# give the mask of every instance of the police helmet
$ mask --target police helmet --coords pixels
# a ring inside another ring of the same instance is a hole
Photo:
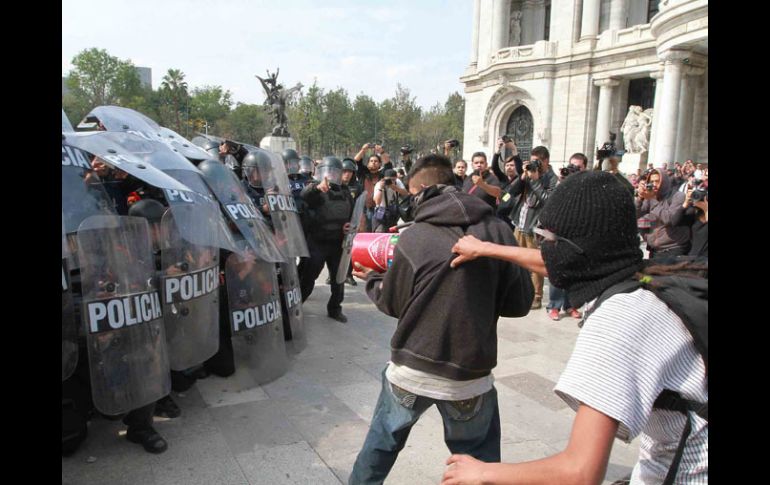
[[[325,177],[330,184],[335,184],[340,185],[343,166],[342,162],[336,156],[325,156],[316,168],[314,178],[319,181],[323,181]]]
[[[314,173],[315,166],[313,160],[308,156],[301,156],[299,162],[299,173],[310,176]]]
[[[345,158],[342,162],[342,169],[343,171],[347,170],[355,172],[357,171],[357,167],[355,161],[349,158]]]
[[[195,136],[191,141],[192,143],[201,148],[212,156],[217,157],[219,153],[219,143],[213,140],[206,138],[202,136]]]
[[[287,174],[294,175],[300,173],[300,168],[299,163],[300,159],[296,151],[292,149],[288,148],[283,151],[281,155],[287,170]]]
[[[150,199],[143,199],[131,205],[128,212],[128,216],[142,217],[147,219],[151,223],[160,223],[164,213],[165,213],[166,209],[161,203],[156,200]]]
[[[271,170],[272,162],[269,154],[265,150],[259,149],[249,150],[249,152],[242,160],[243,179],[253,187],[258,188],[262,188],[262,182],[260,174],[260,171],[267,173]]]

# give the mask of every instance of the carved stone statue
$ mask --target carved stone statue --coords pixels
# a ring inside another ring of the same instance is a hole
[[[264,89],[267,96],[264,104],[270,109],[270,112],[274,125],[272,132],[272,136],[290,137],[287,127],[286,107],[289,101],[294,94],[300,91],[303,85],[300,83],[289,89],[285,89],[281,84],[277,83],[277,78],[279,71],[278,68],[274,74],[270,74],[269,70],[267,70],[267,80],[255,75],[260,81]]]
[[[514,11],[511,15],[510,21],[509,32],[510,46],[519,46],[521,42],[521,23],[522,11]]]
[[[652,119],[652,109],[642,110],[641,106],[635,105],[631,105],[629,109],[628,113],[620,129],[622,131],[625,148],[628,153],[640,153],[648,150]]]

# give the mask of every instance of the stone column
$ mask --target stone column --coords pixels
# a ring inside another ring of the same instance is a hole
[[[675,162],[680,162],[682,163],[693,156],[691,148],[691,143],[693,128],[694,104],[694,97],[696,89],[697,76],[704,74],[702,69],[689,67],[685,69],[684,76],[681,86],[679,106],[679,113],[677,125],[677,136],[675,154]]]
[[[545,38],[545,4],[544,0],[525,0],[524,5],[530,4],[532,13],[531,20],[528,27],[531,32],[528,44],[532,44]]]
[[[481,0],[474,0],[473,26],[472,37],[472,43],[470,65],[472,67],[476,67],[478,62],[479,31],[480,15],[480,4]]]
[[[541,112],[542,127],[539,131],[539,136],[543,145],[548,146],[552,146],[551,133],[553,109],[554,85],[555,81],[554,77],[544,79],[546,80],[544,100],[545,104]]]
[[[510,21],[510,0],[494,0],[492,42],[492,54],[493,54],[507,46],[509,25]]]
[[[609,78],[594,81],[594,85],[599,86],[600,89],[598,107],[595,140],[595,147],[601,147],[604,143],[609,141],[609,134],[611,126],[611,111],[612,107],[613,91],[620,83],[618,79]]]
[[[673,166],[676,146],[678,117],[683,65],[682,61],[690,56],[687,51],[669,51],[660,56],[664,61],[664,76],[661,108],[658,114],[659,120],[656,137],[655,156],[653,163],[657,166],[665,162],[669,167]]]
[[[583,0],[583,5],[580,40],[591,39],[595,40],[598,36],[600,17],[600,10],[601,0]]]
[[[655,158],[655,149],[658,127],[660,124],[660,115],[662,103],[663,91],[663,79],[664,75],[663,70],[658,70],[650,73],[650,77],[656,79],[656,86],[654,98],[653,116],[650,139],[648,153],[648,161],[654,163]]]
[[[628,0],[611,0],[610,11],[609,30],[616,30],[626,28],[626,18],[628,14]]]

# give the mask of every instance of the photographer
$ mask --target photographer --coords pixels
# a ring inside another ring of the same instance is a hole
[[[688,227],[678,226],[674,223],[680,221],[684,210],[685,193],[671,190],[671,182],[666,173],[653,168],[648,174],[646,183],[639,183],[636,204],[638,218],[645,216],[654,223],[654,227],[645,237],[650,254],[650,258],[678,256],[688,254],[690,247],[690,231]]]
[[[372,223],[374,232],[388,232],[389,228],[397,224],[399,217],[399,212],[398,208],[399,200],[399,195],[406,197],[409,193],[402,182],[398,179],[395,170],[389,169],[384,171],[384,177],[374,187],[375,192],[373,198],[376,205]]]
[[[449,158],[454,158],[451,156],[451,152],[459,147],[460,142],[455,139],[451,139],[444,142],[443,147],[444,155]],[[436,147],[439,148],[439,146]]]
[[[688,186],[683,206],[684,210],[679,218],[675,216],[673,225],[689,227],[691,231],[691,248],[688,255],[697,259],[708,259],[708,191],[703,181],[692,179],[688,182]]]
[[[358,167],[357,180],[363,184],[363,189],[367,192],[366,209],[365,211],[367,228],[365,232],[373,232],[373,220],[376,204],[374,200],[375,186],[383,177],[382,170],[382,158],[375,152],[382,151],[382,147],[373,143],[368,143],[363,145],[360,151],[354,156],[354,160]],[[362,162],[364,154],[369,150],[376,151],[370,155],[366,164]]]
[[[493,156],[492,169],[497,177],[502,181],[509,177],[508,171],[504,167],[501,171],[500,164],[501,159],[506,164],[511,160],[513,160],[515,164],[515,174],[520,174],[523,169],[523,162],[518,153],[518,149],[512,139],[509,136],[505,135],[497,139],[497,150]],[[514,179],[510,179],[510,183]]]
[[[538,249],[539,245],[534,236],[533,229],[538,223],[540,212],[543,208],[548,197],[557,185],[557,177],[549,163],[549,153],[546,147],[538,146],[532,150],[529,162],[524,165],[521,175],[510,186],[507,192],[502,198],[498,213],[499,217],[508,217],[515,227],[514,235],[520,247]],[[542,307],[543,286],[544,280],[543,276],[532,272],[532,277],[535,293],[532,309],[538,309]]]
[[[474,195],[480,198],[495,210],[497,205],[497,200],[500,196],[502,192],[501,183],[488,167],[487,158],[484,152],[475,152],[472,157],[472,166],[474,170],[468,178],[464,181],[463,192]]]
[[[399,162],[400,167],[398,168],[403,168],[405,171],[407,174],[411,169],[413,162],[411,158],[411,153],[414,151],[410,145],[403,145],[400,149],[401,158]]]

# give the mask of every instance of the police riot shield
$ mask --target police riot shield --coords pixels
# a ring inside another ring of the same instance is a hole
[[[174,150],[189,160],[198,162],[209,158],[212,156],[201,148],[172,130],[165,127],[160,127],[161,141],[169,146]]]
[[[285,347],[280,297],[276,273],[275,264],[242,257],[236,253],[227,258],[225,274],[227,288],[229,317],[235,364],[237,366],[245,366],[258,384],[267,383],[284,374],[288,367],[288,358]]]
[[[265,193],[276,239],[279,247],[286,258],[309,257],[309,252],[297,207],[291,191],[289,181],[282,157],[278,154],[263,150],[270,157],[270,165],[259,163],[258,167]],[[254,147],[251,151],[262,150]]]
[[[286,263],[281,263],[278,265],[279,273],[279,279],[284,321],[284,331],[290,339],[291,344],[287,344],[287,348],[290,348],[293,352],[297,353],[304,349],[307,344],[302,305],[302,298],[299,278],[297,268],[293,261]]]
[[[219,276],[219,252],[215,244],[217,235],[212,234],[210,223],[191,205],[170,207],[161,220],[161,301],[171,369],[181,371],[202,363],[217,352],[219,345],[219,309],[218,298]],[[186,234],[196,233],[195,241],[188,240],[178,228],[183,225],[187,225]]]
[[[63,109],[62,110],[62,132],[74,132],[74,129],[65,113]]]
[[[162,189],[181,190],[189,190],[189,188],[180,183],[157,168],[147,163],[143,158],[157,149],[158,142],[150,142],[134,134],[98,131],[100,132],[73,133],[63,134],[63,159],[65,154],[65,145],[79,149],[100,158],[113,167],[122,170],[139,179],[149,184]],[[76,163],[83,163],[78,159]]]
[[[68,244],[64,224],[64,216],[62,212],[62,272],[61,276],[62,294],[62,382],[70,377],[76,368],[78,358],[77,329],[75,321],[73,297],[71,289],[69,273],[67,261],[69,254]]]
[[[244,190],[242,185],[233,172],[229,171],[220,161],[211,159],[198,164],[205,182],[222,205],[226,215],[238,230],[241,239],[236,241],[239,245],[239,252],[248,251],[263,261],[278,263],[286,260],[277,246],[273,235],[264,219]]]
[[[167,395],[171,388],[169,365],[160,295],[156,282],[154,262],[150,244],[149,226],[146,219],[134,217],[92,216],[81,223],[77,236],[80,251],[83,325],[87,338],[93,400],[97,409],[105,414],[112,415],[124,413],[151,403]]]
[[[155,135],[160,138],[160,126],[154,121],[145,115],[132,109],[116,106],[98,106],[88,113],[78,126],[78,128],[85,129],[101,129],[112,132],[126,132],[131,131],[156,134]]]
[[[356,201],[350,221],[350,230],[343,240],[342,248],[343,250],[335,280],[336,284],[343,284],[348,275],[348,271],[351,263],[351,255],[354,239],[357,234],[361,219],[364,211],[366,199],[368,195],[367,191],[363,191]]]

